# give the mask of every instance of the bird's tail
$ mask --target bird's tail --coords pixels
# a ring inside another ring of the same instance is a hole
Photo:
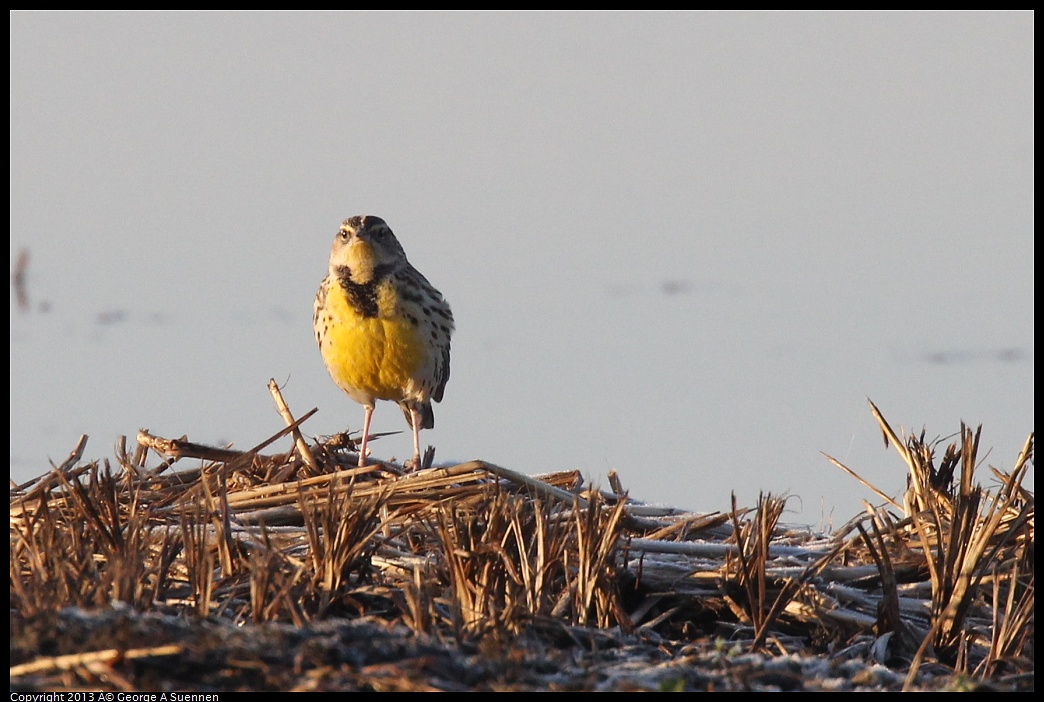
[[[430,402],[423,402],[415,405],[419,411],[421,419],[420,429],[430,429],[434,428],[434,415],[432,406]],[[399,403],[406,419],[408,425],[412,427],[411,409],[411,405],[404,403]]]

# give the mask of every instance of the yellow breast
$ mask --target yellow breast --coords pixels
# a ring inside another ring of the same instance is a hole
[[[326,331],[320,345],[324,361],[334,381],[354,399],[365,404],[377,399],[399,401],[413,384],[414,375],[424,362],[426,350],[422,337],[408,318],[395,314],[364,317],[349,302],[344,290],[338,285],[331,285],[328,291],[324,310]],[[382,303],[385,312],[391,306]],[[385,298],[392,291],[382,291]]]

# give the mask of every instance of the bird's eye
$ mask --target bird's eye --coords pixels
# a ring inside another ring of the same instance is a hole
[[[338,237],[343,241],[348,241],[350,234],[347,230],[341,229],[338,234]]]

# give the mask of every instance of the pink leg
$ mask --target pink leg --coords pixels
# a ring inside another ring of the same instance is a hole
[[[367,405],[364,409],[364,422],[362,432],[362,436],[359,453],[358,467],[366,467],[367,445],[368,441],[370,424],[374,408]]]
[[[413,459],[414,465],[414,470],[419,470],[421,466],[419,432],[420,434],[421,416],[420,411],[413,407],[410,412],[414,443],[414,455]]]

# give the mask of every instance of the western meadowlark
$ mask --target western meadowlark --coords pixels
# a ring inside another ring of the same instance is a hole
[[[332,244],[328,274],[320,286],[315,299],[313,324],[320,353],[334,382],[365,409],[358,466],[365,466],[370,424],[376,400],[397,401],[413,431],[415,468],[420,466],[420,429],[435,427],[431,401],[441,402],[450,371],[450,338],[455,326],[447,301],[409,261],[392,231],[381,217],[354,216],[343,222]]]

